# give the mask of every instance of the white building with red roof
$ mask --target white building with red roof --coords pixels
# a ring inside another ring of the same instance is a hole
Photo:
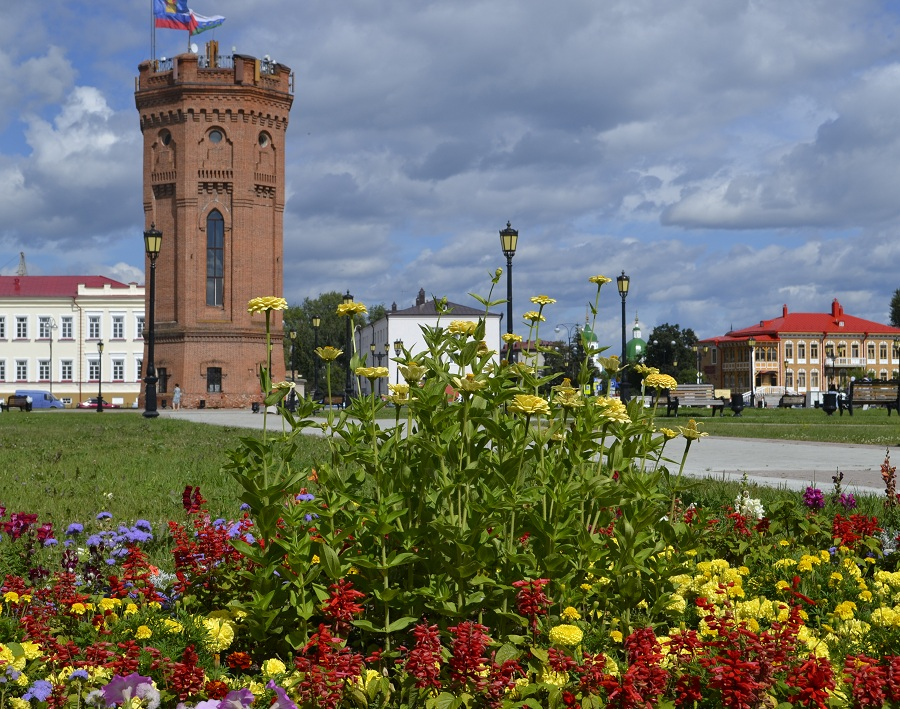
[[[145,308],[143,286],[122,283],[102,276],[17,276],[0,276],[0,395],[4,400],[17,389],[33,389],[49,391],[72,406],[91,397],[96,397],[101,389],[104,401],[126,407],[134,406],[140,392]]]
[[[807,395],[833,388],[845,388],[851,376],[860,375],[882,380],[897,379],[900,372],[900,329],[846,314],[836,298],[829,313],[791,313],[785,304],[781,316],[701,341],[702,355],[701,369],[706,381],[714,383],[716,387],[742,393],[776,386]],[[751,370],[754,376],[751,385]]]

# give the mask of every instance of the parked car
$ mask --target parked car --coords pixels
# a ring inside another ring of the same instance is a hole
[[[60,409],[65,408],[65,404],[48,391],[44,390],[35,390],[17,389],[14,396],[26,396],[31,398],[32,409]]]
[[[76,407],[80,409],[98,409],[98,398],[93,397],[81,402]],[[112,404],[103,399],[103,408],[116,409],[120,408],[120,406],[116,404]]]

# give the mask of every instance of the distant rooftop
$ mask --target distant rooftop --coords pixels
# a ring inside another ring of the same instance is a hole
[[[103,276],[0,276],[0,297],[77,297],[79,285],[91,288],[102,288],[106,286],[116,289],[130,289],[128,285]]]

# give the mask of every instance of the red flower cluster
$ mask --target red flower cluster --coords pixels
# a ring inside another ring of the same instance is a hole
[[[335,621],[335,631],[340,635],[346,634],[351,627],[349,622],[354,616],[362,614],[364,610],[363,606],[359,605],[356,601],[365,597],[363,593],[354,589],[352,583],[341,578],[338,583],[330,586],[330,598],[323,606],[322,611],[325,616]]]
[[[201,495],[199,486],[194,487],[187,485],[182,494],[182,503],[185,510],[188,514],[194,514],[199,513],[207,501]]]
[[[438,627],[434,625],[429,626],[424,623],[418,623],[413,630],[413,635],[416,641],[415,646],[409,655],[405,664],[405,669],[415,680],[415,687],[420,688],[434,687],[438,689],[441,687],[440,668],[442,664],[441,645]]]
[[[451,681],[456,687],[474,689],[479,691],[485,686],[486,680],[482,675],[483,671],[487,665],[486,649],[490,642],[486,626],[470,621],[466,621],[448,629],[454,634],[451,645],[450,670]]]
[[[198,656],[193,645],[188,645],[183,652],[181,662],[174,663],[171,679],[171,685],[180,700],[184,701],[189,697],[200,693],[204,688],[205,673],[203,668],[198,665]]]
[[[881,531],[876,517],[859,514],[854,514],[845,519],[841,514],[835,514],[832,525],[832,535],[837,545],[855,548],[858,542]]]
[[[363,660],[361,655],[353,652],[338,638],[333,637],[329,628],[323,623],[294,660],[295,668],[305,676],[297,686],[302,705],[320,707],[324,709],[336,709],[340,704],[347,680],[360,676]]]
[[[549,579],[539,579],[535,580],[522,580],[513,582],[513,586],[518,589],[517,598],[517,607],[520,614],[528,618],[533,633],[537,633],[537,616],[547,614],[547,610],[551,604],[543,589],[549,583]]]

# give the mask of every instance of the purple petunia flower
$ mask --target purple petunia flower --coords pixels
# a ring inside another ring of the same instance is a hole
[[[805,506],[811,509],[821,509],[825,507],[824,493],[819,489],[808,485],[803,495],[803,501]]]
[[[115,675],[110,682],[103,687],[102,692],[107,706],[120,705],[130,706],[132,697],[143,696],[146,692],[146,687],[152,688],[152,680],[148,677],[143,677],[135,672],[125,677]]]
[[[44,680],[38,680],[33,683],[22,697],[23,700],[29,701],[32,699],[42,702],[46,701],[52,693],[53,688],[51,682]]]
[[[286,691],[275,683],[274,680],[269,680],[266,686],[269,689],[275,692],[277,700],[270,705],[269,709],[298,709],[295,703],[293,703],[287,695]]]
[[[232,690],[225,697],[218,706],[218,709],[245,709],[253,704],[255,698],[252,692],[248,689]]]
[[[112,514],[110,512],[106,511],[101,511],[103,512],[98,513],[96,517],[98,521],[112,518]]]
[[[82,524],[76,522],[70,524],[67,528],[66,532],[66,536],[71,536],[82,533],[85,530]]]

